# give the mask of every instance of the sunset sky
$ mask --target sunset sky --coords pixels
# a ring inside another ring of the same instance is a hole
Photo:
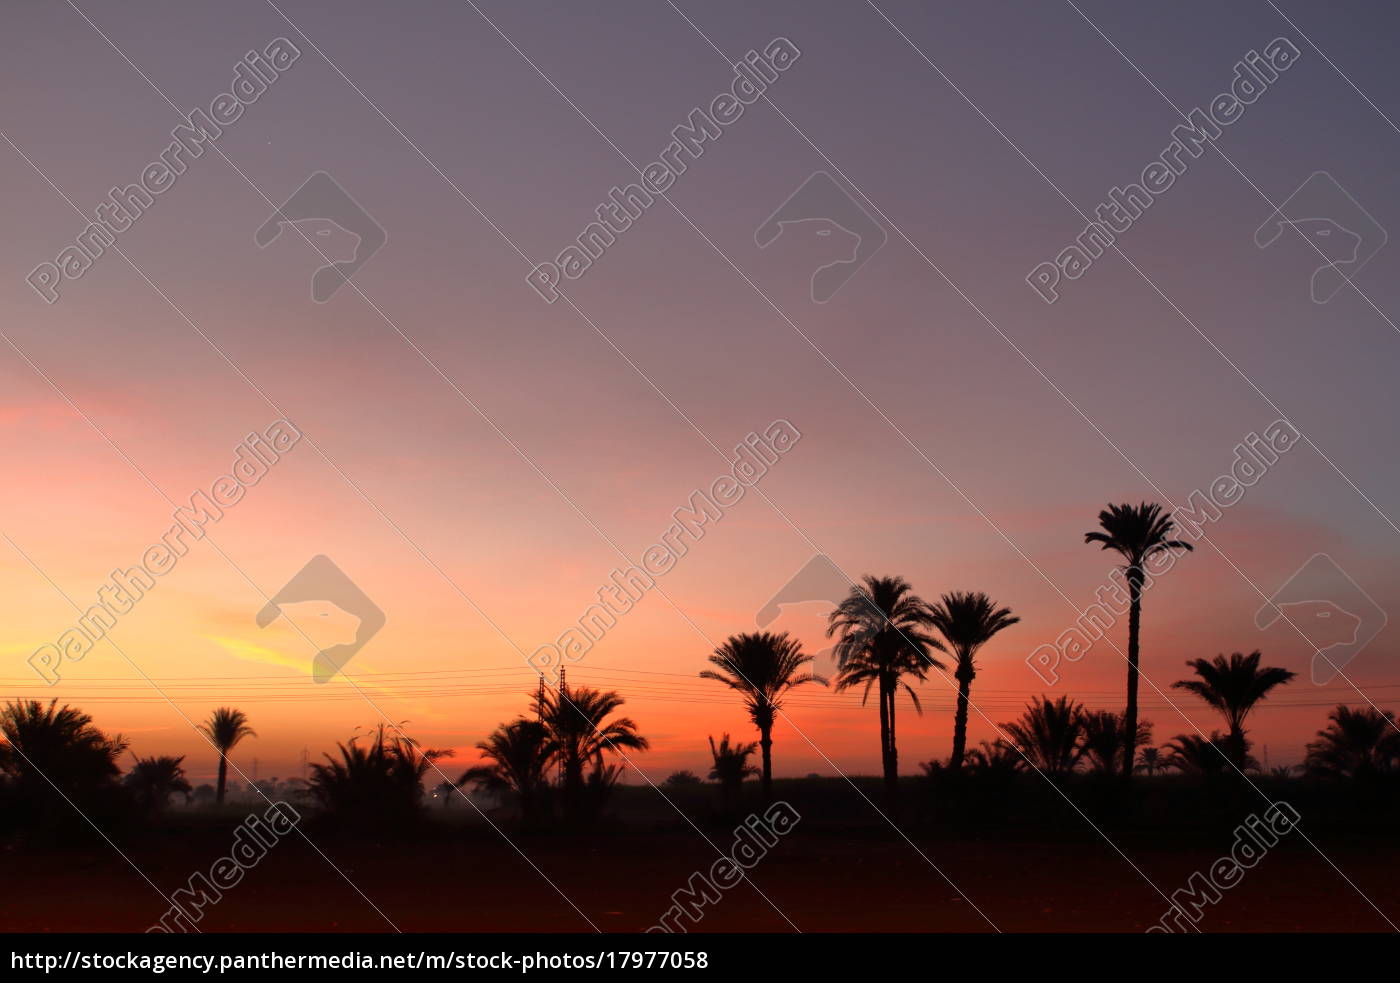
[[[1145,598],[1142,702],[1158,743],[1219,718],[1170,686],[1188,658],[1255,649],[1301,675],[1250,719],[1256,756],[1293,764],[1336,702],[1400,707],[1396,617],[1325,687],[1311,681],[1309,638],[1287,619],[1257,629],[1255,611],[1314,555],[1325,553],[1383,613],[1400,611],[1400,466],[1389,431],[1399,409],[1396,242],[1381,249],[1325,304],[1309,299],[1318,252],[1292,232],[1261,250],[1254,234],[1314,172],[1326,172],[1295,200],[1355,211],[1289,215],[1400,230],[1400,82],[1394,72],[1395,9],[1297,3],[763,3],[333,3],[12,3],[6,4],[0,154],[6,205],[0,247],[0,429],[9,473],[0,487],[1,696],[66,700],[146,754],[183,754],[195,780],[209,780],[216,760],[190,726],[221,704],[244,708],[258,734],[234,755],[244,774],[287,777],[360,727],[399,720],[426,745],[457,749],[452,778],[476,757],[470,746],[523,709],[537,679],[523,657],[574,624],[616,568],[639,562],[694,493],[729,471],[735,445],[785,419],[802,437],[569,673],[569,681],[616,689],[654,749],[631,760],[628,782],[708,767],[707,734],[754,735],[739,700],[696,674],[727,634],[755,630],[755,613],[816,553],[827,553],[847,576],[901,574],[927,599],[953,589],[984,590],[1023,619],[982,652],[969,734],[974,745],[1041,691],[1121,710],[1127,620],[1049,688],[1025,660],[1072,625],[1114,563],[1082,540],[1106,501],[1183,503],[1232,469],[1238,445],[1283,418],[1303,435]],[[135,565],[170,527],[172,509],[228,472],[240,441],[284,416],[304,435],[89,654],[47,687],[26,661],[88,608],[113,569]],[[1077,238],[1094,208],[1160,156],[1181,116],[1230,89],[1238,62],[1286,38],[1301,54],[1080,279],[1047,305],[1025,276]],[[783,37],[802,53],[615,243],[551,305],[525,282],[533,265],[552,259],[672,140],[671,131],[733,83],[732,62]],[[137,182],[185,117],[229,90],[239,60],[282,36],[302,53],[127,231],[50,305],[25,278],[72,243],[112,188]],[[879,768],[877,714],[858,694],[803,687],[775,732],[776,774],[872,774]],[[816,171],[828,172],[888,237],[827,303],[813,302],[809,277],[832,240],[795,229],[761,249],[754,232]],[[254,233],[309,176],[323,169],[387,232],[387,243],[323,304],[310,296],[316,268],[353,250],[353,235],[314,220],[259,249]],[[259,629],[257,611],[315,555],[327,555],[386,615],[382,629],[330,684],[311,680],[313,647],[353,635],[354,620],[312,602]],[[950,752],[953,682],[935,673],[922,688],[923,717],[901,702],[901,770]],[[774,624],[819,651],[827,603],[787,608]]]

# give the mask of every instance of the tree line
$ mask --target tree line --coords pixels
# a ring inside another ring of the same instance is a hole
[[[1018,719],[998,725],[998,737],[968,750],[967,729],[979,654],[991,640],[1021,620],[981,591],[949,591],[930,603],[900,576],[865,576],[833,610],[826,623],[838,665],[834,681],[812,672],[813,657],[788,633],[739,633],[717,646],[699,677],[720,683],[739,696],[759,739],[707,738],[723,812],[735,810],[744,781],[756,776],[763,798],[772,798],[774,729],[787,694],[802,685],[861,690],[863,704],[876,697],[883,788],[891,804],[900,790],[896,698],[902,690],[923,713],[916,686],[932,671],[950,672],[957,685],[951,755],[920,765],[930,778],[1036,770],[1056,780],[1084,770],[1122,781],[1167,770],[1206,776],[1259,772],[1245,724],[1253,709],[1296,674],[1264,663],[1259,651],[1188,660],[1191,676],[1172,684],[1221,714],[1223,729],[1209,735],[1181,733],[1160,747],[1153,746],[1151,724],[1138,718],[1143,567],[1155,554],[1192,548],[1174,537],[1173,519],[1156,504],[1108,505],[1084,540],[1119,554],[1130,593],[1126,698],[1123,712],[1090,711],[1070,696],[1034,696]],[[524,714],[499,726],[475,746],[481,761],[431,789],[447,803],[461,791],[484,792],[511,801],[523,826],[543,826],[558,819],[576,827],[596,820],[620,781],[628,754],[650,747],[635,721],[617,712],[626,700],[615,691],[569,685],[563,677],[553,690],[541,683]],[[180,756],[138,757],[124,774],[119,764],[130,742],[104,733],[80,709],[19,699],[0,709],[0,790],[10,824],[41,826],[92,808],[100,815],[158,816],[174,798],[193,794]],[[419,814],[432,776],[452,751],[422,747],[396,727],[380,726],[342,742],[294,786],[296,791],[348,825],[404,822]],[[1338,705],[1306,750],[1305,774],[1354,779],[1400,773],[1400,732],[1391,711]],[[257,736],[243,710],[221,706],[198,727],[219,758],[214,804],[225,802],[230,756],[245,739]],[[672,774],[672,786],[701,781],[689,771]]]

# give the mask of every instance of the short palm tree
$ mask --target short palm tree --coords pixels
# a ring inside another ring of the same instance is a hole
[[[945,666],[931,657],[931,650],[946,651],[940,641],[929,631],[933,626],[930,608],[903,578],[866,576],[829,616],[827,635],[839,639],[834,647],[838,668],[837,690],[864,686],[863,703],[874,685],[879,697],[881,752],[886,795],[892,802],[897,794],[898,770],[895,718],[895,698],[901,685],[908,692],[918,713],[922,708],[912,687],[903,680],[907,676],[923,682],[930,667],[942,670]]]
[[[957,658],[954,674],[959,686],[955,715],[953,743],[950,766],[954,771],[961,770],[966,744],[970,685],[976,674],[975,657],[979,650],[999,632],[1019,622],[1019,618],[1012,615],[1009,608],[999,607],[983,592],[949,592],[930,608],[931,623],[942,635],[947,644],[947,650]]]
[[[1137,767],[1151,778],[1164,764],[1160,748],[1153,746],[1143,747],[1139,756],[1140,760]]]
[[[737,802],[740,789],[744,779],[762,774],[760,769],[748,763],[748,759],[758,750],[757,742],[731,744],[730,735],[724,733],[718,745],[710,735],[709,742],[714,766],[707,777],[720,783],[725,812],[732,812]]]
[[[125,777],[124,784],[132,791],[139,809],[147,816],[156,815],[164,811],[171,796],[177,793],[183,794],[188,802],[194,790],[187,779],[182,765],[184,757],[161,756],[157,757],[138,758],[135,764]]]
[[[1110,711],[1100,710],[1083,712],[1081,720],[1083,735],[1081,741],[1084,753],[1096,771],[1106,774],[1115,774],[1123,759],[1123,740],[1125,732],[1122,716]],[[1137,747],[1144,747],[1151,742],[1152,727],[1150,722],[1139,721],[1137,731]]]
[[[233,708],[221,707],[214,711],[208,720],[199,726],[200,731],[210,740],[219,755],[219,760],[216,789],[216,803],[223,803],[226,790],[228,763],[228,756],[234,747],[246,737],[256,736],[256,732],[249,726],[245,712]]]
[[[800,642],[784,634],[764,633],[731,635],[708,659],[715,669],[701,671],[700,677],[720,682],[742,695],[749,714],[759,732],[762,761],[762,785],[765,798],[771,797],[772,771],[772,730],[784,695],[793,688],[808,683],[826,684],[828,680],[805,669],[813,662],[813,657],[804,653]]]
[[[1144,502],[1136,506],[1130,504],[1110,505],[1099,513],[1100,530],[1085,533],[1085,543],[1099,543],[1103,549],[1115,551],[1122,557],[1129,588],[1128,665],[1127,700],[1124,716],[1124,734],[1135,734],[1137,730],[1141,611],[1141,597],[1145,580],[1144,565],[1151,557],[1175,550],[1193,551],[1192,543],[1172,538],[1176,526],[1169,513],[1163,513],[1160,504]],[[1132,775],[1135,749],[1126,741],[1123,775]]]
[[[693,786],[703,784],[703,780],[691,770],[687,769],[683,769],[671,773],[666,779],[664,785],[674,787],[682,787]]]
[[[36,700],[15,700],[0,710],[0,771],[18,794],[16,799],[40,821],[46,816],[71,814],[72,804],[82,804],[87,796],[114,782],[120,773],[119,758],[128,745],[120,735],[108,736],[97,728],[88,714],[68,705],[58,708],[56,699],[46,705]]]
[[[541,817],[546,804],[550,758],[549,734],[544,725],[537,720],[522,717],[510,723],[499,726],[491,735],[476,745],[483,759],[491,763],[476,766],[467,770],[456,783],[457,787],[470,783],[477,788],[499,793],[514,794],[519,804],[522,820],[531,825]]]
[[[1052,777],[1063,776],[1073,771],[1085,753],[1083,746],[1083,709],[1081,705],[1063,696],[1052,702],[1046,696],[1032,698],[1019,720],[1000,725],[1029,765]]]
[[[311,763],[307,788],[311,795],[328,813],[347,825],[388,829],[417,817],[424,791],[422,783],[436,760],[452,756],[451,750],[423,749],[414,741],[401,733],[389,737],[383,724],[371,733],[369,741],[361,744],[361,735],[337,745],[338,758],[327,754],[325,763]]]
[[[626,750],[646,750],[650,743],[638,733],[636,723],[628,717],[608,718],[626,701],[615,692],[583,687],[569,689],[563,681],[555,691],[543,690],[534,698],[534,712],[546,731],[545,748],[551,761],[561,768],[565,808],[573,819],[586,818],[590,790],[589,765],[600,781],[608,776],[603,767],[603,758],[609,754],[621,756]]]
[[[1016,771],[1024,764],[1024,759],[1014,746],[1001,738],[994,741],[982,741],[980,747],[967,753],[967,760],[970,770],[986,774],[1005,774]]]
[[[1370,707],[1352,708],[1340,704],[1329,715],[1327,728],[1318,732],[1317,740],[1307,745],[1306,768],[1313,773],[1337,777],[1358,778],[1390,773],[1400,766],[1400,733],[1397,729],[1394,714],[1390,711],[1380,711]]]
[[[1216,776],[1224,773],[1234,753],[1233,744],[1229,736],[1213,732],[1209,738],[1196,734],[1179,734],[1165,746],[1169,753],[1165,766],[1172,767],[1185,774]],[[1248,753],[1249,745],[1246,740],[1243,747],[1242,769],[1257,769],[1259,763]]]
[[[1199,678],[1176,681],[1172,687],[1190,692],[1221,713],[1228,728],[1227,739],[1231,762],[1243,771],[1247,751],[1243,722],[1251,710],[1275,688],[1288,682],[1297,674],[1292,671],[1276,667],[1260,667],[1261,652],[1257,650],[1246,656],[1236,652],[1226,659],[1222,654],[1209,661],[1201,657],[1186,662]]]

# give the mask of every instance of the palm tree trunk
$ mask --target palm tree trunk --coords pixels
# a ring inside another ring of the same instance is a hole
[[[1127,701],[1124,717],[1124,759],[1123,774],[1125,779],[1131,779],[1135,757],[1138,713],[1138,699],[1142,574],[1141,568],[1135,565],[1128,568],[1128,578],[1130,590],[1130,600],[1128,650],[1128,680]]]
[[[1240,725],[1232,723],[1229,736],[1230,748],[1230,753],[1235,765],[1240,772],[1244,771],[1246,759],[1244,730]]]
[[[576,748],[569,753],[566,763],[564,779],[564,788],[565,810],[571,820],[581,820],[583,816],[584,763]]]
[[[886,785],[887,795],[889,785],[891,745],[892,741],[890,716],[885,683],[881,679],[879,687],[879,705],[882,771]]]
[[[898,773],[895,718],[895,690],[892,685],[886,694],[888,729],[888,754],[885,765],[885,782],[888,800],[893,803],[897,795],[897,785]]]
[[[971,675],[960,672],[958,698],[955,714],[953,744],[950,766],[953,771],[960,771],[965,753]]]
[[[765,801],[771,801],[772,770],[771,757],[772,740],[771,735],[771,725],[761,730],[761,738],[760,742],[762,758],[762,790]]]
[[[219,762],[217,780],[216,803],[221,805],[224,801],[225,797],[227,774],[227,758],[225,754],[221,752]]]

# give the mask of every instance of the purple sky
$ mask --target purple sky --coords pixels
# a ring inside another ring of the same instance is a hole
[[[1400,88],[1393,70],[1394,11],[1367,4],[849,3],[370,4],[52,3],[7,4],[0,119],[6,233],[0,237],[0,422],[11,473],[0,491],[7,695],[60,696],[133,736],[139,753],[189,753],[192,771],[213,770],[184,719],[234,701],[254,715],[263,774],[281,774],[384,713],[437,745],[465,749],[520,708],[533,679],[520,658],[574,623],[616,565],[637,562],[696,488],[708,488],[744,435],[788,419],[803,438],[671,571],[578,666],[578,679],[619,689],[657,750],[639,763],[651,777],[704,765],[706,733],[749,731],[739,704],[694,675],[717,640],[754,626],[754,613],[817,551],[849,575],[901,573],[926,597],[953,589],[984,589],[1024,618],[987,650],[974,692],[973,741],[1045,687],[1024,658],[1072,624],[1111,566],[1081,540],[1106,500],[1182,502],[1231,468],[1237,444],[1283,418],[1304,435],[1147,598],[1144,672],[1202,729],[1219,722],[1168,687],[1189,657],[1256,648],[1302,676],[1252,723],[1275,762],[1293,762],[1335,702],[1388,704],[1399,682],[1388,625],[1325,687],[1311,682],[1309,639],[1286,623],[1258,630],[1254,611],[1316,553],[1326,553],[1384,614],[1399,602],[1400,473],[1388,434],[1397,411],[1396,248],[1375,231],[1400,227]],[[211,531],[141,605],[104,642],[48,689],[25,661],[76,617],[54,584],[86,608],[113,567],[134,564],[169,525],[171,508],[227,470],[239,440],[286,414],[307,437]],[[552,306],[529,289],[526,273],[570,244],[609,195],[667,147],[672,129],[731,85],[732,61],[782,36],[802,54],[679,178]],[[282,36],[302,54],[116,243],[49,305],[25,279],[72,242],[112,187],[136,182],[184,116],[227,91],[240,58]],[[1238,61],[1285,37],[1301,54],[1077,281],[1049,306],[1024,279],[1082,232],[1087,214],[1161,155],[1181,117],[1230,88]],[[342,683],[312,684],[308,639],[285,620],[259,630],[253,615],[315,554],[329,555],[385,612],[388,624],[353,663],[375,705]],[[325,304],[311,300],[311,275],[355,240],[326,221],[257,248],[254,232],[316,170],[328,171],[389,239]],[[848,694],[795,695],[776,765],[780,774],[876,769],[875,713]],[[1288,200],[1376,251],[1325,304],[1309,299],[1317,248],[1292,229],[1262,250],[1254,234]],[[831,259],[854,200],[888,239],[827,302],[812,302],[812,269]],[[1121,625],[1049,690],[1115,709],[1122,699]],[[759,248],[755,231],[817,170],[842,191],[833,208]],[[926,684],[929,713],[900,727],[906,765],[948,753],[947,683]],[[1145,688],[1159,743],[1193,726]],[[819,605],[777,622],[820,648]],[[1320,595],[1349,614],[1362,601]]]

